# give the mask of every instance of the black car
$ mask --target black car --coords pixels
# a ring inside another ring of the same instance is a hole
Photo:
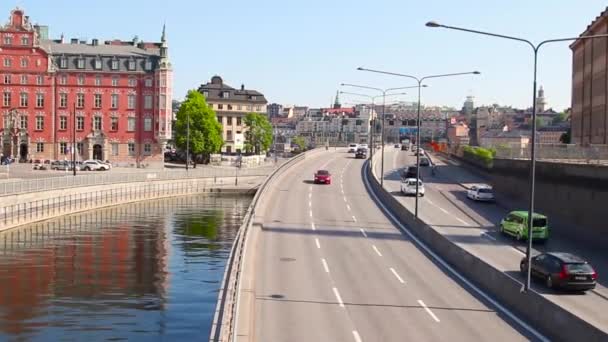
[[[426,157],[420,157],[419,164],[420,162],[420,166],[426,167],[430,166],[430,160]]]
[[[409,150],[409,145],[407,144],[402,144],[401,146],[401,150],[405,150],[405,151]]]
[[[417,175],[417,167],[415,166],[409,166],[402,171],[401,177],[404,179],[410,178],[414,178],[415,179]],[[420,174],[418,178],[421,180],[423,180],[422,174]]]
[[[367,149],[365,148],[358,148],[356,152],[355,157],[357,159],[363,159],[367,158]]]
[[[570,253],[558,252],[550,252],[548,253],[542,253],[532,258],[531,276],[535,278],[543,280],[548,288],[560,288],[569,290],[584,291],[596,288],[597,273],[589,263],[583,259]],[[527,271],[527,261],[524,257],[520,263],[520,271],[525,275]]]

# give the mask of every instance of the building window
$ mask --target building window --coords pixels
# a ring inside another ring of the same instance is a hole
[[[131,70],[135,70],[136,66],[136,64],[135,60],[130,60],[128,64],[128,69]]]
[[[111,69],[113,70],[117,70],[119,66],[119,61],[116,59],[115,59],[111,61]]]
[[[5,36],[4,39],[4,44],[7,45],[12,45],[12,37],[10,36]]]
[[[232,125],[232,117],[228,116],[227,119],[227,125]]]
[[[229,98],[229,94],[230,94],[228,91],[224,91],[222,97],[225,98]]]
[[[232,135],[232,130],[227,130],[226,135],[227,135],[227,139],[225,140],[231,141],[233,140]]]
[[[119,152],[119,144],[117,143],[111,143],[111,154],[114,156],[118,156]]]
[[[60,154],[64,154],[62,155],[68,154],[67,142],[60,142]]]
[[[93,129],[98,131],[102,130],[102,118],[99,116],[95,116],[94,118],[93,125]]]
[[[146,61],[145,65],[145,69],[149,71],[150,70],[152,69],[152,62],[150,61]]]
[[[159,100],[160,104],[159,102],[159,108],[162,109],[166,109],[166,95],[160,95]]]
[[[83,93],[78,93],[76,97],[76,107],[79,108],[84,108],[85,104],[85,97]]]
[[[95,78],[95,85],[97,86],[101,86],[102,82],[102,76],[100,75],[96,75]]]
[[[152,96],[150,95],[145,95],[144,100],[144,109],[152,109]]]
[[[217,116],[217,119],[220,124],[222,124],[223,118],[222,116]]]
[[[84,130],[84,117],[82,116],[77,116],[76,119],[76,128],[79,132],[80,131]]]
[[[238,125],[239,127],[242,123],[241,122],[241,117],[237,117],[236,120],[237,127]]]
[[[252,107],[249,105],[246,106],[246,111],[249,111],[247,112],[251,111]]]
[[[241,111],[242,110],[242,106],[240,105],[238,105],[237,108],[238,111]]]
[[[60,116],[59,129],[62,130],[66,130],[67,128],[67,116]]]
[[[21,84],[23,85],[27,84],[28,79],[27,75],[21,75]]]
[[[44,117],[42,116],[37,116],[36,119],[36,130],[40,131],[44,129]]]
[[[94,65],[94,69],[99,70],[102,68],[102,63],[101,59],[95,59]]]
[[[102,106],[102,94],[94,94],[94,108],[101,108]]]
[[[114,76],[113,78],[112,76],[112,86],[118,86],[119,84],[119,80],[118,76]]]
[[[135,143],[128,143],[128,153],[130,156],[134,156],[135,154]]]
[[[24,92],[20,93],[20,106],[23,107],[27,107],[28,105],[28,94]]]
[[[65,68],[63,69],[67,68],[67,59],[66,57],[62,57],[61,59],[60,57],[60,68]]]
[[[5,58],[4,61],[4,67],[11,67],[12,63],[11,59],[7,58]]]
[[[119,123],[118,117],[111,117],[111,130],[113,131],[117,131],[118,129],[118,121]]]
[[[27,129],[28,127],[28,117],[26,115],[22,115],[21,117],[20,115],[20,128],[23,129]]]
[[[233,108],[231,104],[228,104],[227,107],[228,110],[232,110]]]
[[[165,87],[166,85],[166,80],[165,78],[161,78],[159,81],[160,83],[160,87]],[[229,93],[227,92],[226,92],[226,96],[227,98]]]
[[[261,106],[256,106],[255,110],[259,112],[261,111]]]
[[[147,117],[145,118],[144,119],[144,131],[151,131],[152,129],[152,118],[148,117]]]
[[[152,150],[151,145],[152,144],[147,143],[145,144],[144,145],[144,154],[147,155],[151,155]]]
[[[11,104],[11,93],[7,91],[6,90],[3,94],[3,106],[5,107],[9,107]]]
[[[11,84],[11,76],[10,74],[6,74],[5,76],[4,74],[4,84]]]
[[[78,142],[80,143],[77,143],[77,151],[79,155],[82,155],[83,147],[84,149],[84,144],[82,142]]]
[[[78,58],[77,63],[77,68],[80,69],[84,69],[85,65],[85,59],[83,58]]]
[[[44,107],[44,94],[42,93],[37,93],[36,96],[36,108],[40,108]]]
[[[36,151],[37,153],[41,153],[44,152],[44,143],[40,142],[37,142],[36,145]]]
[[[84,85],[85,81],[85,79],[84,75],[78,75],[77,80],[78,85]]]
[[[44,76],[38,76],[37,75],[36,80],[37,85],[43,85],[44,80],[43,77]]]
[[[152,79],[150,78],[146,78],[145,81],[145,87],[152,87]]]
[[[223,104],[218,104],[217,106],[218,110],[223,110]]]
[[[28,66],[28,60],[24,58],[22,58],[21,61],[21,67],[23,68],[27,68]]]
[[[131,87],[135,87],[137,85],[137,81],[134,77],[130,77],[128,81],[128,85]]]
[[[111,94],[111,108],[115,109],[118,108],[119,99],[119,95],[117,94]]]
[[[21,40],[21,44],[24,45],[29,45],[29,37],[27,36],[22,36]]]
[[[128,109],[135,109],[135,95],[131,94],[129,95],[128,96]]]
[[[61,75],[60,78],[59,83],[62,85],[66,85],[67,83],[67,76],[65,75]]]
[[[127,131],[131,132],[135,131],[136,125],[136,118],[134,117],[129,117],[128,120],[128,124]]]

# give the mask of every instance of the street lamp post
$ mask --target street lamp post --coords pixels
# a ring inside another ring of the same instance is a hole
[[[417,121],[416,144],[418,148],[416,155],[416,185],[415,208],[415,217],[418,218],[418,212],[419,198],[418,193],[419,189],[420,169],[420,157],[419,152],[420,145],[421,101],[421,88],[423,87],[422,82],[427,79],[436,78],[475,74],[480,74],[479,71],[466,72],[434,75],[429,75],[422,77],[418,77],[410,75],[377,70],[360,67],[356,69],[358,70],[403,77],[414,79],[418,84],[417,89],[418,87],[417,115]]]
[[[535,158],[536,148],[536,120],[537,66],[538,51],[545,44],[550,43],[579,40],[580,39],[604,38],[608,37],[608,34],[604,34],[565,38],[551,39],[542,41],[535,45],[529,40],[517,37],[510,36],[463,28],[451,26],[443,25],[433,21],[426,22],[426,27],[439,28],[443,28],[506,39],[522,42],[531,47],[533,52],[533,92],[532,113],[531,152],[529,192],[529,201],[528,220],[527,224],[528,228],[528,242],[526,250],[526,258],[528,267],[526,281],[524,285],[523,291],[526,292],[530,289],[531,275],[531,270],[532,226],[534,209],[535,187],[535,166],[536,162]]]
[[[387,92],[397,90],[408,89],[413,88],[420,87],[420,83],[418,86],[413,86],[390,88],[384,89],[366,86],[352,84],[342,83],[341,86],[345,86],[378,91],[382,93],[383,102],[381,120],[382,120],[381,133],[381,173],[380,177],[381,187],[383,187],[384,171],[384,156],[385,122],[385,100]]]
[[[73,124],[72,133],[73,137],[72,146],[72,158],[73,176],[76,176],[76,149],[77,151],[76,144],[76,102],[74,102],[73,107]]]
[[[190,170],[189,169],[189,162],[190,156],[189,145],[190,127],[190,123],[189,112],[187,112],[187,133],[186,160],[186,171]]]

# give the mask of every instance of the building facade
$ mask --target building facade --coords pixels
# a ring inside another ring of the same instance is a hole
[[[266,114],[267,112],[267,101],[262,93],[255,90],[246,90],[243,84],[239,89],[235,89],[224,83],[220,76],[213,76],[209,82],[200,86],[198,90],[206,99],[208,105],[216,112],[218,120],[222,125],[224,145],[222,147],[221,152],[226,154],[241,153],[244,148],[243,144],[244,142],[243,138],[246,130],[244,119],[247,114],[252,112]]]
[[[112,40],[101,43],[96,38],[89,42],[73,39],[65,43],[63,38],[56,40],[44,39],[48,33],[46,27],[32,25],[22,9],[17,8],[11,12],[9,22],[0,28],[0,87],[2,94],[1,112],[3,117],[0,127],[3,154],[21,160],[44,159],[70,159],[73,150],[77,159],[97,159],[140,166],[162,166],[164,148],[171,135],[172,71],[164,27],[160,43]]]
[[[608,144],[608,89],[607,85],[608,79],[608,39],[604,38],[578,40],[570,45],[573,55],[572,86],[572,104],[571,129],[572,143],[585,145],[592,144]],[[608,8],[593,21],[580,36],[584,36],[608,33]]]

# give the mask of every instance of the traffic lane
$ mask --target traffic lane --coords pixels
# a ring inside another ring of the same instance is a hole
[[[280,176],[267,198],[272,204],[265,206],[262,220],[264,224],[257,247],[255,290],[256,294],[256,315],[255,319],[256,341],[304,341],[323,340],[352,341],[350,324],[337,303],[330,283],[326,278],[322,266],[315,262],[318,258],[318,252],[311,236],[302,233],[310,230],[311,222],[307,208],[308,194],[312,174],[331,157],[328,153],[320,153],[302,162],[295,168],[290,169]]]
[[[422,339],[445,339],[450,338],[484,340],[498,337],[512,340],[525,339],[519,331],[506,322],[496,312],[467,291],[457,282],[431,261],[392,224],[368,196],[360,196],[367,193],[361,178],[361,166],[353,163],[350,167],[349,183],[345,187],[349,189],[346,196],[352,201],[351,206],[359,217],[358,222],[365,227],[368,221],[377,226],[373,228],[364,228],[366,233],[363,237],[362,255],[371,255],[372,259],[380,263],[373,266],[379,269],[385,269],[384,276],[394,283],[401,283],[397,276],[386,270],[392,268],[405,283],[403,287],[399,287],[400,295],[415,302],[415,306],[421,309],[420,300],[431,309],[441,322],[432,321],[424,323],[426,328],[430,322],[430,330],[424,331]],[[377,227],[378,222],[384,223],[383,227]],[[390,181],[386,180],[385,185],[390,186]],[[432,328],[440,323],[437,330]]]
[[[497,269],[523,284],[523,279],[519,273],[519,262],[525,254],[522,250],[526,248],[524,243],[518,243],[509,237],[500,235],[496,226],[489,226],[485,229],[491,229],[495,232],[491,235],[480,233],[479,237],[475,234],[471,234],[471,230],[458,230],[458,224],[455,220],[449,221],[449,217],[453,214],[462,211],[453,203],[441,202],[442,198],[438,196],[432,186],[429,186],[425,195],[427,203],[430,198],[433,202],[431,206],[419,205],[419,216],[447,238],[489,263]],[[601,291],[590,291],[583,295],[546,289],[542,284],[535,283],[532,287],[536,291],[544,295],[551,300],[599,327],[608,330],[608,317],[600,313],[608,311],[608,301]],[[413,201],[401,201],[413,213]],[[541,245],[535,245],[532,253],[539,253],[538,248],[545,248]],[[438,203],[447,213],[433,208]],[[491,204],[481,208],[497,208]],[[457,216],[453,215],[456,220],[462,219]],[[384,182],[391,187],[391,182]],[[442,220],[448,218],[448,223]],[[467,211],[469,215],[474,211]],[[410,161],[405,156],[406,162]]]

